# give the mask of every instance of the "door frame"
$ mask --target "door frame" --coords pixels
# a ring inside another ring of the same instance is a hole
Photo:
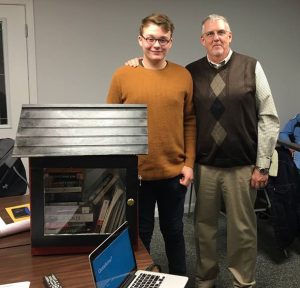
[[[33,4],[33,0],[0,0],[0,5],[20,5],[24,6],[25,10],[25,19],[27,27],[27,35],[26,39],[27,51],[27,60],[28,74],[29,80],[28,78],[29,96],[29,104],[37,104],[37,87],[36,64],[35,42],[34,31],[34,23]]]

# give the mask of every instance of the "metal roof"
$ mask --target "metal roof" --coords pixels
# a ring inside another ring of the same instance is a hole
[[[13,156],[24,157],[67,156],[108,155],[131,155],[148,154],[147,105],[123,104],[105,104],[101,105],[81,104],[74,104],[70,105],[64,104],[49,104],[47,105],[23,105],[22,108],[13,152]]]

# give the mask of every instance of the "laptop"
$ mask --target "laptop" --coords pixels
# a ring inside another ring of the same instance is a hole
[[[128,222],[126,221],[94,250],[89,254],[89,260],[95,285],[96,288],[115,288],[124,287],[133,288],[148,287],[171,288],[184,288],[188,280],[188,277],[142,270],[137,270],[136,259],[130,239],[128,226]],[[147,281],[146,285],[142,286],[141,282]],[[155,282],[152,287],[149,281]],[[146,280],[146,278],[150,278],[150,280]]]

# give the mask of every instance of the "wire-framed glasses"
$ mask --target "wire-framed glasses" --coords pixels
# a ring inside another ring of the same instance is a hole
[[[170,39],[162,38],[157,38],[159,39],[152,37],[144,37],[143,35],[139,35],[150,45],[154,45],[156,42],[157,40],[161,47],[162,46],[166,46],[171,40],[171,37]]]

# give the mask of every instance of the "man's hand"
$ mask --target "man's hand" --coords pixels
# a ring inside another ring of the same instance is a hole
[[[133,58],[125,62],[126,67],[127,66],[134,67],[134,68],[139,66],[139,60],[143,58],[141,57],[137,58]]]
[[[262,189],[266,186],[268,182],[268,178],[269,176],[268,174],[264,175],[260,173],[257,169],[254,168],[251,179],[251,186],[256,189]]]
[[[295,150],[291,148],[289,148],[290,154],[291,152],[292,157],[294,157]]]
[[[186,187],[190,185],[189,184],[193,181],[193,169],[189,167],[185,166],[184,166],[181,171],[182,177],[180,180],[180,184],[186,186]]]

